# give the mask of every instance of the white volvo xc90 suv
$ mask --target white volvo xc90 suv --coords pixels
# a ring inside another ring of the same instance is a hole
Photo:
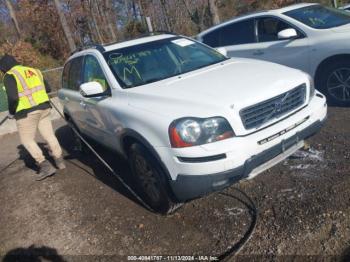
[[[292,67],[306,72],[314,78],[317,88],[327,96],[328,101],[335,105],[350,106],[350,13],[345,11],[327,7],[317,4],[299,4],[275,10],[263,11],[238,17],[209,29],[199,34],[196,39],[212,47],[221,48],[230,57],[243,57],[269,61]]]
[[[169,34],[161,34],[110,45],[93,47],[74,53],[65,64],[59,98],[63,105],[66,118],[74,124],[82,134],[91,138],[128,158],[135,182],[142,196],[149,205],[159,212],[166,212],[177,203],[192,199],[226,187],[242,179],[251,178],[284,159],[302,146],[304,140],[317,132],[326,118],[327,108],[325,97],[315,89],[309,76],[303,72],[273,63],[247,59],[229,59],[215,50],[186,37]]]

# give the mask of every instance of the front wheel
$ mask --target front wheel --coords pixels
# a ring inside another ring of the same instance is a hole
[[[327,98],[330,104],[341,106],[350,106],[350,62],[345,60],[339,60],[339,61],[329,64],[322,69],[319,75],[316,80],[316,87],[323,91]]]
[[[174,211],[180,204],[173,202],[169,188],[169,187],[165,178],[165,174],[158,162],[148,151],[144,146],[138,143],[133,143],[130,147],[128,151],[129,164],[138,190],[141,196],[150,207],[155,211],[164,214],[168,214]]]

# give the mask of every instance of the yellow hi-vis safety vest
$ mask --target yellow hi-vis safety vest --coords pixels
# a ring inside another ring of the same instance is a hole
[[[22,110],[29,109],[33,107],[43,103],[49,101],[49,98],[46,92],[43,78],[42,74],[40,70],[28,67],[18,65],[10,69],[6,74],[12,75],[16,79],[19,98],[19,101],[16,109],[16,113]]]

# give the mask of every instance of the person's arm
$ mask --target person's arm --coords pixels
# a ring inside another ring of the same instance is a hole
[[[10,75],[6,75],[4,79],[4,85],[6,89],[6,91],[8,102],[8,106],[9,114],[11,115],[15,115],[17,107],[19,100],[17,85],[16,81],[14,77]]]

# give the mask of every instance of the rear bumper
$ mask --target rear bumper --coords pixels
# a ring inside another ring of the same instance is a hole
[[[243,165],[227,171],[219,173],[207,175],[199,175],[195,176],[191,175],[185,175],[179,174],[175,180],[170,181],[170,185],[176,198],[180,201],[184,201],[200,197],[209,193],[223,189],[235,183],[244,178],[248,178],[254,169],[280,156],[289,149],[291,149],[301,141],[306,139],[318,132],[323,125],[324,121],[318,121],[304,129],[298,132],[294,135],[284,140],[278,144],[246,160]],[[298,149],[297,147],[294,151]]]

